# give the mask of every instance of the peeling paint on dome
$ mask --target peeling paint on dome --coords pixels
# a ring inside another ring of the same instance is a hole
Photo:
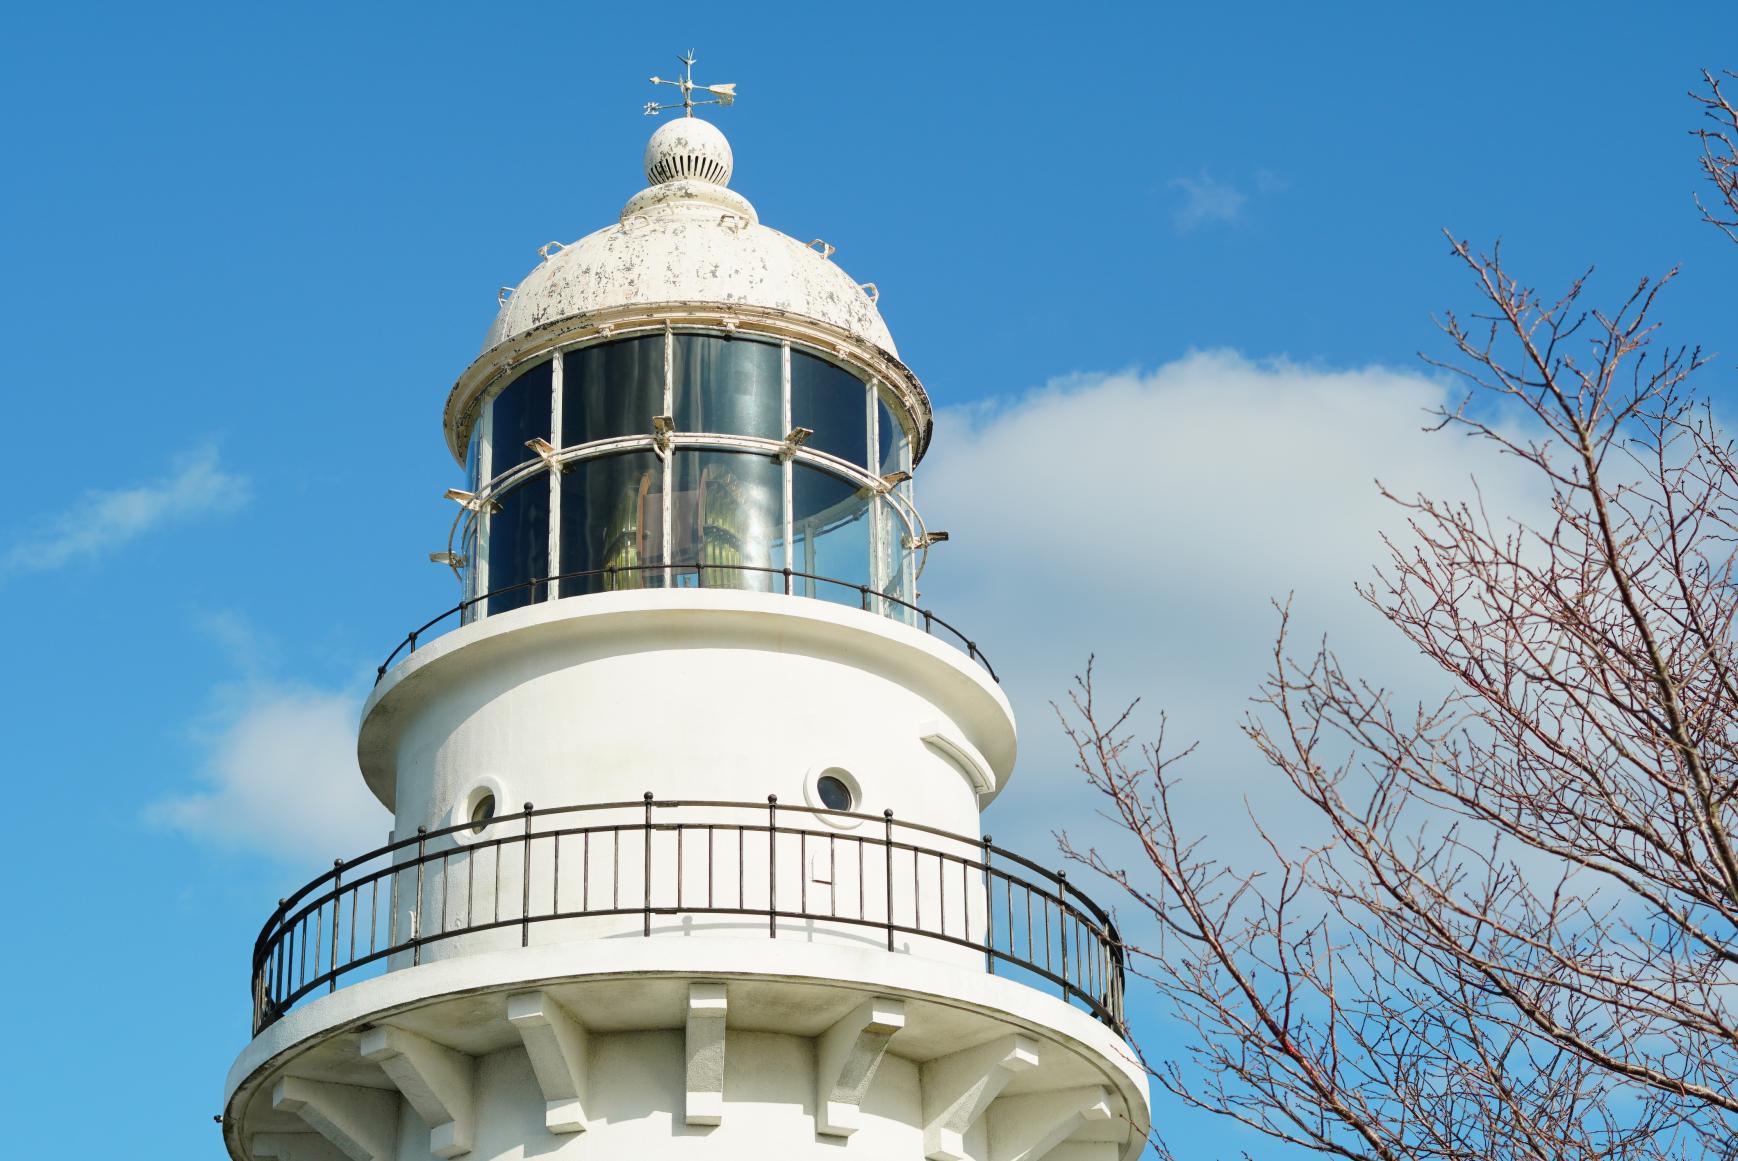
[[[692,178],[674,178],[650,186],[629,200],[618,221],[545,258],[506,298],[483,346],[485,351],[530,330],[558,320],[616,308],[662,302],[747,305],[786,312],[826,323],[897,356],[897,349],[870,295],[836,263],[795,239],[761,224],[750,202],[724,185]],[[686,139],[666,134],[670,150],[685,147]],[[659,172],[681,171],[684,166],[662,162]],[[728,180],[728,146],[724,147],[723,175]],[[709,139],[701,143],[715,153],[719,147]]]

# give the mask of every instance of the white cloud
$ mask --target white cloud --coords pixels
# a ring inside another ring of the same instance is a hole
[[[245,505],[249,497],[248,479],[222,470],[216,446],[205,445],[179,458],[166,478],[126,488],[90,491],[73,507],[47,521],[34,533],[21,536],[0,555],[0,575],[17,572],[48,571],[111,552],[163,525],[202,516],[230,513]]]
[[[994,662],[1020,719],[1021,753],[1013,784],[987,820],[999,840],[1044,860],[1055,825],[1089,825],[1095,806],[1075,772],[1048,703],[1065,698],[1071,676],[1096,651],[1102,690],[1169,711],[1173,738],[1204,743],[1186,768],[1185,806],[1207,827],[1240,826],[1243,796],[1277,802],[1276,782],[1237,728],[1269,666],[1276,620],[1270,601],[1295,592],[1296,644],[1306,650],[1325,632],[1353,670],[1419,690],[1431,675],[1420,659],[1351,589],[1384,555],[1379,532],[1402,527],[1402,514],[1377,494],[1376,478],[1403,494],[1469,495],[1474,474],[1492,512],[1535,510],[1540,498],[1533,479],[1474,440],[1426,430],[1432,408],[1455,401],[1451,387],[1420,374],[1377,367],[1337,371],[1204,351],[1144,373],[1081,374],[1027,394],[941,413],[935,450],[920,470],[918,499],[932,527],[952,531],[923,579],[923,602],[973,636]],[[363,786],[353,752],[360,694],[275,680],[272,645],[233,615],[215,613],[201,621],[205,632],[234,652],[242,684],[219,692],[201,790],[153,805],[151,819],[214,842],[314,863],[375,845],[391,822]]]
[[[271,677],[278,651],[275,643],[234,610],[210,610],[196,617],[196,628],[228,654],[242,680],[214,689],[211,709],[192,731],[207,755],[196,778],[202,788],[160,800],[146,808],[146,822],[180,831],[223,848],[244,849],[312,867],[371,848],[383,842],[392,818],[365,787],[354,752],[362,694],[356,689],[331,689]]]
[[[1189,781],[1184,800],[1209,827],[1241,825],[1242,796],[1269,797],[1276,783],[1237,728],[1269,665],[1277,619],[1270,601],[1295,592],[1294,645],[1307,651],[1324,632],[1354,670],[1416,690],[1432,679],[1422,661],[1352,590],[1384,556],[1379,532],[1404,528],[1403,514],[1377,494],[1376,478],[1401,494],[1469,495],[1473,474],[1494,513],[1529,510],[1540,501],[1535,483],[1513,463],[1452,432],[1426,433],[1430,409],[1454,401],[1450,387],[1415,373],[1378,368],[1340,371],[1199,352],[1145,374],[1082,375],[991,407],[978,406],[938,417],[936,449],[921,471],[919,501],[932,527],[949,529],[954,539],[934,551],[922,602],[973,635],[994,662],[1019,715],[1022,751],[1011,789],[989,818],[996,836],[1049,849],[1048,833],[1060,818],[1078,827],[1096,807],[1075,773],[1048,702],[1066,698],[1070,678],[1095,651],[1102,691],[1170,713],[1173,740],[1202,740],[1200,755],[1179,771]]]
[[[200,776],[204,789],[156,802],[146,810],[147,821],[184,832],[222,847],[254,851],[293,862],[315,865],[370,849],[384,841],[392,819],[365,787],[354,755],[359,698],[349,693],[292,684],[254,684],[222,694],[214,728],[207,739],[210,754]]]
[[[1232,223],[1238,220],[1248,199],[1246,195],[1233,184],[1215,178],[1204,170],[1196,177],[1178,177],[1170,183],[1171,187],[1182,191],[1184,200],[1174,213],[1174,221],[1177,228],[1186,232],[1211,223]]]

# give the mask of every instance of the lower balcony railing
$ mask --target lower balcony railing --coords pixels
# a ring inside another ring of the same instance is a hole
[[[458,603],[409,632],[377,668],[377,685],[398,658],[411,652],[451,624],[460,624],[476,610],[488,610],[490,601],[513,597],[513,608],[550,599],[599,592],[661,588],[708,588],[742,590],[799,595],[857,607],[951,640],[999,682],[996,672],[977,645],[953,625],[927,610],[867,585],[792,569],[730,564],[689,563],[622,566],[565,573],[505,586]]]
[[[1111,918],[1065,876],[982,840],[874,815],[763,803],[655,800],[649,792],[641,801],[538,809],[418,834],[344,862],[281,902],[255,943],[252,983],[256,1034],[307,997],[354,980],[439,959],[570,940],[666,937],[750,936],[867,946],[978,968],[1053,990],[1120,1032],[1123,1026],[1124,951]]]

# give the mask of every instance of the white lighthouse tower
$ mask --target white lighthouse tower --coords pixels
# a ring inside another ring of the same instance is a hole
[[[1122,951],[1110,919],[1058,871],[992,844],[979,815],[1011,776],[1017,738],[1009,704],[979,648],[917,602],[915,581],[933,541],[913,500],[913,475],[931,440],[931,406],[877,312],[878,290],[847,275],[824,242],[802,243],[765,226],[732,181],[730,145],[693,107],[733,100],[732,86],[693,85],[690,56],[678,85],[682,115],[659,126],[644,152],[647,182],[613,223],[569,245],[547,244],[446,399],[445,437],[469,476],[446,553],[464,588],[460,606],[413,632],[387,661],[363,713],[358,754],[368,787],[395,815],[392,835],[279,902],[253,953],[254,1036],[227,1077],[222,1131],[235,1161],[810,1158],[886,1161],[1119,1161],[1142,1151],[1149,1120],[1144,1074],[1122,1034]]]

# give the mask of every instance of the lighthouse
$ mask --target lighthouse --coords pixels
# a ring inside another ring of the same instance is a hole
[[[644,150],[645,182],[614,221],[570,244],[547,243],[445,399],[444,438],[465,473],[446,547],[431,556],[460,586],[454,608],[417,623],[385,661],[363,711],[357,748],[362,776],[395,821],[380,847],[347,855],[271,908],[252,953],[253,1036],[228,1073],[221,1123],[234,1161],[862,1159],[876,1161],[1131,1161],[1145,1146],[1149,1115],[1144,1072],[1125,1038],[1123,949],[1112,919],[1041,852],[1007,851],[982,832],[981,811],[1006,788],[1016,760],[1016,724],[988,657],[952,611],[924,608],[916,583],[941,532],[924,524],[916,485],[933,436],[930,400],[879,315],[879,287],[848,275],[831,245],[778,233],[737,190],[730,144],[695,108],[733,103],[734,86],[695,84],[690,53],[661,122]]]

